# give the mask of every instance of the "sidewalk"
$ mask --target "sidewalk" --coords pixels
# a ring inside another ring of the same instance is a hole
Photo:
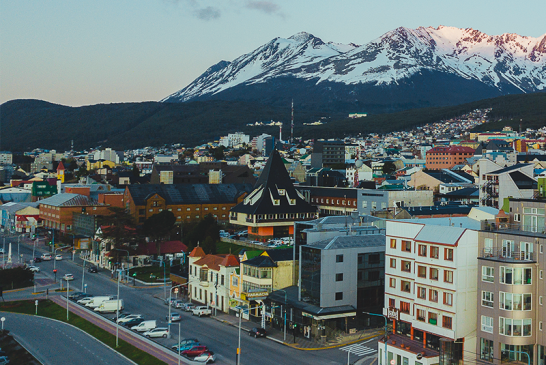
[[[286,341],[284,341],[284,331],[270,327],[266,327],[268,339],[296,349],[305,351],[322,350],[340,347],[366,340],[383,334],[383,331],[375,329],[366,330],[355,336],[349,336],[338,341],[329,341],[324,343],[298,336],[294,338],[291,330],[287,330],[286,335]],[[211,318],[234,327],[239,327],[239,318],[225,313],[218,313],[218,315]],[[260,327],[260,324],[243,319],[241,322],[241,330],[248,333],[253,327]]]

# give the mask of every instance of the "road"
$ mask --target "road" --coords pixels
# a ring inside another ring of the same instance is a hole
[[[70,365],[74,364],[89,365],[101,364],[124,365],[129,365],[134,363],[86,333],[74,327],[64,323],[45,318],[12,313],[1,313],[5,318],[4,327],[38,359],[43,365]]]
[[[256,339],[247,335],[243,332],[241,338],[241,364],[310,364],[329,364],[333,365],[347,364],[347,351],[343,349],[331,349],[316,351],[302,351],[291,348],[270,340]],[[193,317],[190,313],[182,312],[182,320],[180,324],[181,338],[196,338],[217,354],[217,363],[234,365],[238,339],[238,329],[210,318],[205,317],[201,318]],[[156,319],[159,327],[167,327],[166,317],[168,313],[168,307],[158,297],[164,298],[164,287],[154,288],[135,288],[130,285],[119,284],[120,297],[125,303],[125,312],[138,314],[142,314],[145,319]],[[60,278],[67,273],[73,274],[75,279],[70,284],[71,289],[81,290],[82,284],[82,267],[77,264],[78,258],[73,262],[70,255],[63,253],[64,260],[55,262],[51,261],[35,264],[42,270],[34,277],[45,286],[38,285],[37,290],[48,288],[60,287]],[[95,274],[85,272],[86,292],[96,295],[117,295],[117,281],[111,279],[111,273],[103,271]],[[178,323],[174,323],[171,327],[172,339],[156,339],[157,342],[169,348],[178,341]],[[20,252],[26,261],[30,260],[33,250],[32,246],[20,244]],[[16,299],[28,297],[28,292],[5,293],[5,298]],[[369,353],[358,356],[356,352],[351,352],[351,363],[370,355]],[[53,268],[54,264],[57,270],[57,283],[53,284]],[[46,250],[42,245],[36,249],[36,257]],[[372,349],[378,348],[376,342],[365,344]],[[104,317],[111,318],[116,314],[108,314]],[[363,365],[371,363],[372,358]]]

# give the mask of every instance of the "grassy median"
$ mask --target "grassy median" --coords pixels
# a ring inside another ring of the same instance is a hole
[[[138,364],[147,365],[166,364],[149,354],[124,341],[119,340],[119,347],[115,348],[116,336],[80,317],[71,312],[69,316],[69,323],[82,330],[125,356]],[[66,322],[66,309],[56,304],[49,300],[39,300],[38,309],[38,315]],[[19,313],[34,315],[36,311],[34,300],[29,301],[21,301],[5,302],[0,304],[0,311]]]

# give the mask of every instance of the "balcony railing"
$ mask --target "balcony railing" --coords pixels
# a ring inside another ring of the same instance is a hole
[[[516,262],[523,261],[535,261],[535,257],[534,252],[529,252],[517,250],[511,251],[511,249],[505,248],[483,248],[481,254],[480,252],[480,257],[487,258],[495,260],[512,261]]]

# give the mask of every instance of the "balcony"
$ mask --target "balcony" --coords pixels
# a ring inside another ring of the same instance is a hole
[[[483,248],[480,253],[479,257],[492,260],[516,263],[523,262],[535,262],[535,253],[516,250],[514,251],[507,250],[506,248]]]

